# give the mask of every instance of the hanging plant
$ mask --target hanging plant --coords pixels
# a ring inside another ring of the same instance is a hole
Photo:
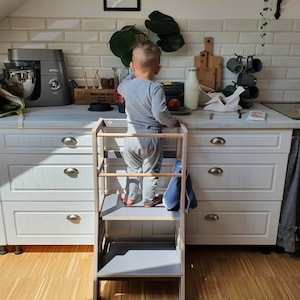
[[[261,17],[260,31],[259,29],[261,40],[261,45],[262,47],[265,46],[266,28],[268,24],[268,21],[270,17],[270,14],[272,10],[272,4],[273,0],[262,0],[264,1],[264,5],[262,11],[261,10],[259,14]]]

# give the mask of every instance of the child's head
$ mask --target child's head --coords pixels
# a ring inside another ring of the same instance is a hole
[[[160,71],[160,60],[161,52],[158,46],[153,42],[149,40],[145,40],[147,41],[138,42],[134,47],[132,53],[132,58],[131,67],[134,71],[149,72],[156,74]]]

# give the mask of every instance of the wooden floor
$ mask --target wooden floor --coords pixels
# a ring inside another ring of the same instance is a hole
[[[277,300],[300,299],[300,254],[279,253],[274,251],[268,254],[263,253],[260,248],[249,247],[193,246],[188,246],[186,261],[186,300],[263,300],[270,299]],[[93,293],[93,259],[92,246],[23,246],[23,254],[15,255],[12,248],[8,248],[10,252],[0,257],[0,300],[91,300]],[[103,300],[177,300],[177,285],[172,282],[146,282],[133,281],[129,282],[102,282],[101,287]]]

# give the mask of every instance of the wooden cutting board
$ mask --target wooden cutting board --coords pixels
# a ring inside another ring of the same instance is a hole
[[[197,74],[198,80],[200,84],[206,86],[215,90],[220,90],[222,82],[222,56],[212,56],[213,42],[213,37],[205,37],[204,40],[205,50],[200,52],[199,56],[194,56],[194,66],[197,67]]]

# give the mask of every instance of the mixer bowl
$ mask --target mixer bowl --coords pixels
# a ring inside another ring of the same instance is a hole
[[[6,71],[6,81],[9,92],[17,96],[21,97],[25,99],[29,99],[31,96],[35,88],[36,82],[35,72],[32,70],[10,69]]]

